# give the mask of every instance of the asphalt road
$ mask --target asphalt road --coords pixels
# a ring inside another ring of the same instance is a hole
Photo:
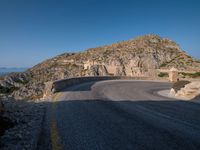
[[[191,102],[172,99],[160,96],[156,93],[159,90],[169,89],[171,85],[169,83],[165,83],[145,81],[101,81],[82,84],[67,89],[54,97],[54,102],[47,104],[46,118],[44,124],[44,131],[41,137],[41,142],[38,149],[46,149],[83,150],[166,150],[200,150],[200,104]]]

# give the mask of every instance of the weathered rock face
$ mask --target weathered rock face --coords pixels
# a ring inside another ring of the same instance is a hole
[[[16,101],[12,99],[5,99],[4,102],[6,110],[6,111],[3,116],[4,117],[0,117],[0,149],[3,150],[25,149],[33,150],[36,149],[38,143],[42,128],[43,117],[45,113],[45,108],[44,104],[40,103],[34,103],[30,101],[28,102],[20,101]]]
[[[102,65],[93,65],[90,67],[89,74],[91,76],[104,76],[108,75],[108,70],[107,72],[106,66]]]
[[[0,80],[0,86],[5,87],[20,87],[28,82],[29,78],[29,73],[12,73],[8,75],[3,78],[3,80]]]
[[[30,82],[30,83],[21,87],[17,90],[14,91],[11,95],[16,99],[25,99],[23,98],[32,99],[38,99],[42,98],[43,94],[44,87],[45,87],[44,83],[40,83]]]
[[[24,73],[15,75],[14,77],[11,75],[6,76],[3,80],[0,81],[0,86],[5,87],[17,87],[12,94],[14,97],[19,99],[26,98],[36,99],[42,97],[44,90],[46,82],[54,81],[60,79],[72,77],[87,76],[102,76],[106,75],[125,76],[156,76],[156,69],[169,69],[173,66],[179,70],[200,71],[200,63],[194,60],[180,49],[180,47],[174,42],[168,39],[162,39],[161,37],[154,35],[145,35],[147,36],[142,36],[135,39],[116,43],[106,46],[89,49],[85,51],[78,53],[66,53],[47,60],[35,66]]]

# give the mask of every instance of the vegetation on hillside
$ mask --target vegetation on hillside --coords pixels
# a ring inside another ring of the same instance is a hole
[[[169,74],[165,72],[160,72],[158,75],[158,77],[169,77]]]
[[[180,75],[184,78],[188,78],[186,77],[191,78],[200,78],[200,72],[190,73],[180,72],[179,75]]]
[[[12,86],[10,87],[6,87],[0,86],[0,93],[7,94],[9,94],[13,92],[14,91],[20,89],[17,87]]]

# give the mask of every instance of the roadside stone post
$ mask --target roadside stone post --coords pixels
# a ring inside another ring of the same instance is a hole
[[[178,70],[177,69],[173,67],[173,68],[170,69],[169,74],[169,81],[172,82],[177,82],[178,80]]]

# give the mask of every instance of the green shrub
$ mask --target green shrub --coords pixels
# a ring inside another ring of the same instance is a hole
[[[197,72],[193,74],[192,77],[195,78],[200,77],[200,72]]]
[[[167,66],[167,63],[164,63],[159,66],[159,67],[163,67]]]
[[[9,94],[16,90],[20,89],[17,87],[11,86],[13,87],[4,87],[0,86],[0,93]]]
[[[184,78],[187,76],[191,78],[196,78],[200,77],[200,72],[192,73],[188,73],[183,72],[179,73],[182,74]]]
[[[22,81],[23,80],[18,80],[15,82],[22,84],[26,84],[30,81],[26,80]]]
[[[160,77],[168,77],[169,76],[168,73],[164,72],[161,72],[157,75]]]

